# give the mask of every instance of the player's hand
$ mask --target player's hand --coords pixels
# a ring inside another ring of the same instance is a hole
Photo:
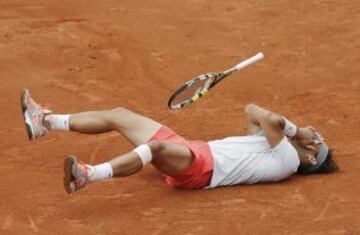
[[[310,150],[315,150],[317,145],[321,144],[324,140],[322,136],[311,126],[306,126],[308,127],[302,127],[298,128],[297,132],[294,138],[300,146]]]

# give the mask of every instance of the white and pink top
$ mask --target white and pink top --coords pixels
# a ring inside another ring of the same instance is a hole
[[[277,182],[285,179],[296,173],[300,163],[297,152],[286,137],[276,146],[272,149],[265,136],[261,135],[251,135],[253,136],[229,137],[221,140],[217,140],[208,142],[214,160],[213,173],[210,185],[205,188],[213,188],[219,186],[242,184],[253,184],[263,182]]]

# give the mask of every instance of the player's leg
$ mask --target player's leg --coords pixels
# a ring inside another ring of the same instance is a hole
[[[180,172],[188,167],[192,162],[192,153],[188,148],[180,145],[161,141],[152,141],[147,144],[142,145],[130,152],[119,156],[105,163],[93,166],[82,164],[77,162],[75,156],[69,156],[65,161],[65,166],[64,171],[65,175],[64,180],[64,186],[68,193],[74,192],[86,186],[88,183],[113,177],[124,177],[132,175],[140,171],[146,164],[151,162],[159,171],[166,175],[173,176],[177,176]]]
[[[95,111],[72,114],[69,117],[69,129],[80,133],[91,134],[95,134],[102,133],[110,131],[117,131],[124,135],[128,139],[136,146],[145,143],[161,128],[161,124],[151,119],[133,112],[124,108],[116,108],[116,109],[101,111]],[[49,115],[45,116],[45,120],[51,120],[55,116]]]
[[[152,141],[147,144],[151,152],[151,159],[149,161],[161,172],[167,175],[173,176],[177,176],[179,172],[186,168],[191,164],[192,160],[192,153],[188,148],[181,145],[168,142],[158,141]],[[122,155],[109,161],[114,171],[114,176],[121,177],[128,176],[133,174],[139,171],[142,167],[148,163],[148,161],[144,160],[141,152],[137,152],[136,148],[135,151],[132,151],[124,155]]]
[[[110,110],[86,112],[68,115],[63,115],[51,114],[40,106],[32,99],[28,90],[24,90],[21,97],[21,102],[27,131],[30,141],[44,135],[50,130],[76,131],[81,133],[92,134],[102,133],[115,130],[121,133],[135,145],[146,143],[146,141],[160,129],[161,124],[149,118],[145,117],[123,108],[118,108]]]

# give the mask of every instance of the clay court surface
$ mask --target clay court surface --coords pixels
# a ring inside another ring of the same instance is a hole
[[[360,82],[359,78],[360,66],[360,1],[321,1],[315,0],[295,1],[279,0],[257,1],[174,0],[138,1],[1,0],[0,5],[0,107],[2,111],[0,126],[0,234],[248,234],[360,234],[360,138]],[[243,110],[247,103],[254,102],[266,106],[291,118],[300,125],[311,124],[319,129],[332,147],[341,169],[336,175],[296,176],[282,183],[231,187],[212,190],[180,191],[165,185],[160,174],[151,166],[135,176],[94,184],[74,195],[66,195],[62,181],[63,158],[71,152],[83,161],[93,164],[100,163],[132,149],[131,145],[117,133],[95,136],[55,132],[31,143],[26,136],[19,104],[20,92],[25,86],[31,90],[34,98],[58,112],[63,113],[113,108],[123,106],[149,116],[171,127],[180,134],[190,139],[210,140],[246,133]],[[169,111],[166,105],[168,96],[185,81],[204,72],[222,70],[258,52],[263,51],[267,59],[232,76],[217,87],[203,100],[181,111]]]

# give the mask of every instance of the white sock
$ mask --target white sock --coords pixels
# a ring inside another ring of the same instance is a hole
[[[70,130],[69,121],[70,115],[55,115],[51,114],[46,117],[46,119],[47,117],[50,123],[50,129],[53,130],[57,130],[68,131]]]
[[[88,168],[89,166],[89,178],[90,182],[106,179],[109,179],[113,177],[113,170],[111,165],[109,165],[111,164],[107,162],[105,163],[93,166],[87,165]]]

